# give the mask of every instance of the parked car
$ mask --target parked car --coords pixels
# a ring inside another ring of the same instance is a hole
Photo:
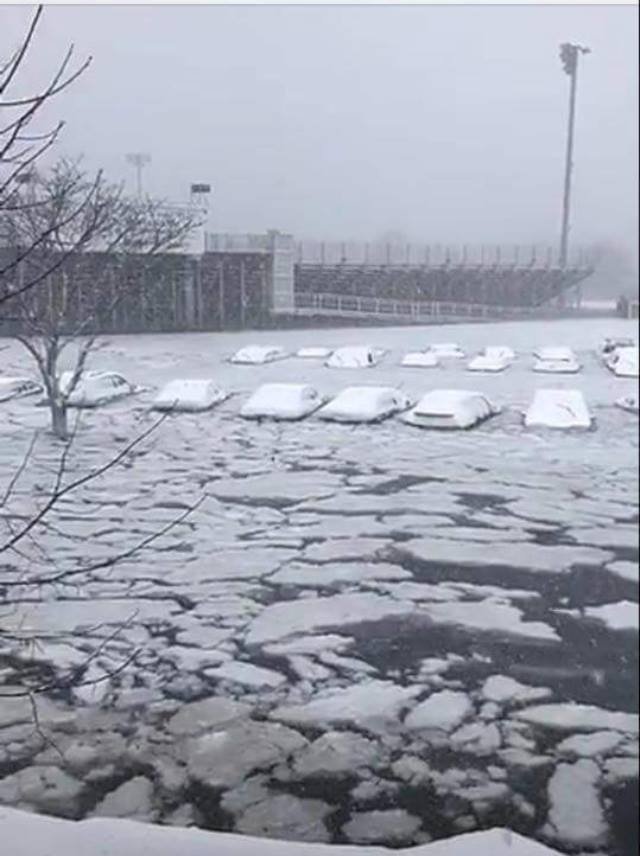
[[[161,411],[186,411],[191,412],[208,410],[228,397],[228,393],[220,388],[211,379],[174,379],[163,387],[153,403],[152,408]]]
[[[574,374],[581,370],[581,365],[577,359],[572,349],[565,347],[557,347],[545,347],[534,352],[535,362],[533,368],[535,372],[541,373],[564,374]]]
[[[396,413],[407,409],[411,403],[405,393],[398,389],[390,387],[370,386],[351,386],[343,390],[319,411],[318,416],[323,420],[350,423],[370,423],[380,421]]]
[[[32,395],[42,393],[43,385],[29,378],[24,377],[0,376],[0,402]]]
[[[310,346],[301,348],[296,352],[296,356],[300,358],[311,359],[327,359],[333,352],[331,348]]]
[[[540,389],[535,392],[533,400],[524,417],[524,423],[526,427],[542,427],[568,429],[573,428],[590,428],[592,420],[582,393],[578,390],[572,389]]]
[[[288,355],[284,349],[278,346],[266,345],[250,345],[241,348],[228,359],[233,364],[256,365],[263,364],[286,358]]]
[[[429,346],[428,350],[440,358],[447,359],[459,359],[465,357],[465,351],[456,343],[437,343]]]
[[[483,350],[468,363],[467,367],[468,371],[489,372],[495,373],[505,370],[512,362],[514,355],[511,349],[496,347],[488,347]]]
[[[88,370],[82,373],[75,387],[67,397],[67,405],[71,407],[96,407],[133,394],[138,391],[137,387],[129,382],[120,374],[110,371],[98,371]],[[65,395],[73,379],[73,372],[67,371],[60,376],[59,385],[60,391]]]
[[[628,377],[637,378],[639,375],[639,352],[637,347],[624,346],[617,348],[606,357],[606,366],[618,377]]]
[[[434,352],[428,351],[418,351],[416,352],[409,352],[405,354],[401,361],[401,365],[406,367],[425,368],[430,368],[437,367],[440,363],[439,357]]]
[[[423,428],[446,429],[464,429],[472,427],[496,414],[499,410],[482,394],[474,391],[443,389],[437,389],[426,393],[410,411],[402,418],[408,424]]]
[[[255,391],[239,411],[241,416],[248,419],[255,419],[268,418],[276,420],[296,420],[301,419],[318,409],[326,401],[315,388],[309,385],[290,383],[269,383],[261,386]]]
[[[639,401],[638,396],[629,395],[631,396],[625,396],[620,398],[615,401],[616,406],[626,411],[638,414],[639,410]]]
[[[381,359],[386,351],[367,345],[361,345],[359,346],[347,346],[336,349],[326,361],[325,366],[333,368],[354,368],[371,367],[377,364]]]

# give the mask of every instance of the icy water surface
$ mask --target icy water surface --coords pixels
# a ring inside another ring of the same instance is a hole
[[[120,467],[65,498],[15,563],[27,570],[68,570],[125,551],[205,496],[198,510],[147,549],[116,566],[32,592],[6,589],[3,630],[36,628],[49,636],[38,650],[26,652],[47,679],[81,663],[99,646],[86,677],[98,681],[136,650],[136,658],[117,678],[57,694],[41,711],[56,747],[33,731],[28,704],[0,699],[0,801],[75,816],[116,814],[296,839],[408,844],[498,823],[551,842],[566,852],[636,853],[638,751],[638,417],[612,406],[616,398],[637,391],[637,381],[615,378],[600,365],[593,351],[604,335],[634,335],[633,323],[615,320],[420,328],[116,337],[95,357],[94,368],[115,368],[137,383],[153,388],[174,377],[213,377],[234,395],[210,414],[172,416]],[[266,381],[306,381],[329,395],[351,384],[399,384],[413,398],[434,387],[478,388],[505,410],[474,431],[452,434],[421,431],[394,419],[377,426],[335,426],[313,418],[297,424],[246,423],[236,413],[252,389]],[[69,477],[95,467],[153,421],[150,392],[86,415],[69,464]],[[252,342],[285,346],[369,343],[390,349],[382,364],[369,370],[329,370],[320,363],[291,359],[259,367],[226,365],[221,358]],[[520,412],[540,387],[581,389],[596,421],[594,430],[579,433],[523,430]],[[486,345],[511,345],[520,355],[503,375],[485,376],[464,372],[465,360],[426,370],[400,368],[401,353],[437,342],[456,341],[470,354]],[[35,429],[45,426],[45,412],[28,399],[0,404],[0,486],[9,482]],[[25,515],[51,476],[60,448],[43,434],[10,510]],[[576,376],[537,376],[530,369],[535,346],[572,345],[585,366]],[[29,367],[17,345],[0,353],[2,371],[23,374]],[[12,681],[16,651],[6,641],[0,680]]]

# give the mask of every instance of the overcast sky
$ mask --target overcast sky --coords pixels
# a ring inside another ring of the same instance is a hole
[[[218,6],[47,7],[22,87],[41,82],[72,40],[80,57],[93,54],[93,66],[56,104],[52,115],[67,121],[57,154],[84,154],[88,167],[104,167],[114,179],[133,181],[133,169],[124,162],[126,152],[150,152],[153,161],[144,173],[146,191],[184,201],[192,180],[213,185],[211,228],[220,231],[261,231],[274,227],[307,238],[368,240],[392,229],[424,242],[511,242],[556,241],[560,219],[569,79],[561,70],[557,46],[567,40],[589,45],[593,51],[580,64],[576,134],[573,241],[611,240],[634,247],[638,225],[638,8],[630,6],[486,6]],[[28,8],[0,6],[0,46],[14,43],[28,15]]]

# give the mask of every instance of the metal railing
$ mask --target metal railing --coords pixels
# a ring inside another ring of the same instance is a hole
[[[338,314],[342,316],[363,316],[385,318],[394,318],[417,321],[438,318],[502,318],[512,316],[533,315],[540,311],[533,307],[516,307],[494,306],[483,304],[434,301],[407,301],[355,296],[350,296],[327,293],[297,293],[295,297],[294,314]]]

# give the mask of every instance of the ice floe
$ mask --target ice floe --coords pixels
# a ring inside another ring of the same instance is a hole
[[[472,702],[466,693],[448,690],[442,690],[431,695],[413,708],[406,718],[404,723],[407,728],[413,730],[429,730],[433,729],[447,732],[451,732],[473,713]]]

